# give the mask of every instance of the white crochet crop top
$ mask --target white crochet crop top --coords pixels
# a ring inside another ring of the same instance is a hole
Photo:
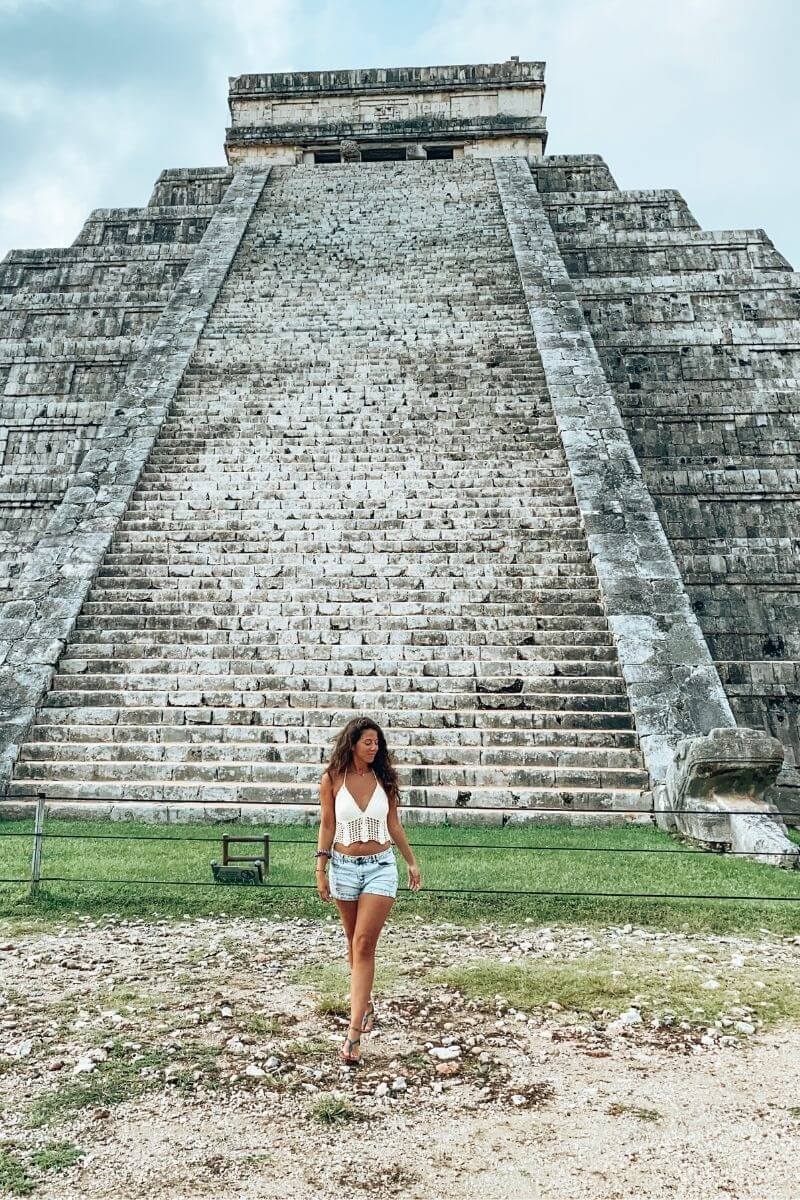
[[[336,828],[334,841],[347,846],[355,842],[366,842],[374,840],[381,842],[391,841],[386,822],[389,808],[389,801],[386,793],[375,775],[376,786],[365,809],[360,808],[346,786],[346,770],[344,779],[335,797],[335,806]]]

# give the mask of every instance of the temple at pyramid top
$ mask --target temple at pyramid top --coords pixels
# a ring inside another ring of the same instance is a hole
[[[498,157],[504,155],[537,156],[544,152],[547,137],[542,109],[544,90],[544,63],[511,58],[504,63],[259,74],[248,74],[230,78],[229,101],[231,124],[226,133],[225,149],[229,164],[261,162],[282,163],[396,160],[410,158]]]

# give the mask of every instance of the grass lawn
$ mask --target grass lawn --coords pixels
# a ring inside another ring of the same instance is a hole
[[[407,832],[421,868],[423,888],[418,894],[408,891],[405,865],[398,852],[401,891],[391,919],[518,922],[529,919],[541,925],[626,923],[687,931],[800,933],[800,873],[760,865],[744,859],[701,852],[651,827],[465,827],[407,826]],[[46,826],[42,860],[42,882],[35,898],[29,897],[27,884],[0,884],[0,915],[24,926],[34,919],[63,923],[83,915],[172,916],[217,914],[322,917],[337,910],[319,899],[313,882],[317,826],[271,825],[157,825],[128,822],[50,820]],[[265,887],[214,885],[209,861],[222,860],[222,834],[271,834],[271,867]],[[0,822],[0,876],[27,879],[30,869],[33,821]],[[788,897],[792,900],[686,900],[510,894],[514,892],[631,892]],[[569,854],[550,849],[561,845],[575,849]]]

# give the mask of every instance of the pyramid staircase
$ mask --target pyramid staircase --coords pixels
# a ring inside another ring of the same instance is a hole
[[[8,799],[27,802],[43,791],[66,813],[126,812],[185,820],[237,813],[245,820],[317,820],[320,769],[342,724],[357,713],[376,719],[387,732],[411,820],[479,821],[649,819],[648,779],[583,533],[491,167],[480,159],[274,168],[186,374],[16,764]]]

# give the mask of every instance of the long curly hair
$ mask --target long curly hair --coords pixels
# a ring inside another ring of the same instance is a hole
[[[382,728],[373,720],[366,717],[356,717],[349,720],[337,736],[327,766],[328,774],[332,781],[336,774],[341,774],[352,765],[354,747],[365,731],[374,731],[378,738],[378,750],[371,766],[384,789],[390,801],[398,801],[400,793],[398,777]]]

